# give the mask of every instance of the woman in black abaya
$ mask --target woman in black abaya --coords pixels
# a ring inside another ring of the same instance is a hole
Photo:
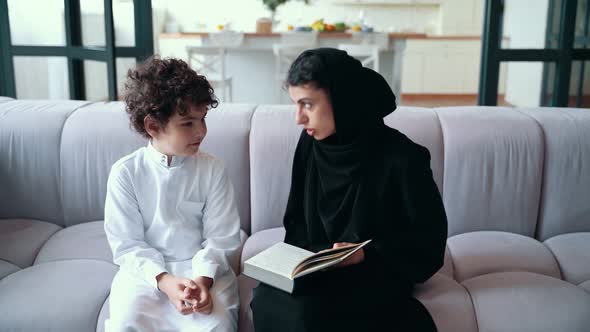
[[[303,52],[290,67],[287,82],[290,96],[297,105],[296,121],[303,129],[295,152],[290,194],[284,220],[286,231],[285,242],[314,252],[325,249],[373,239],[368,245],[335,268],[303,277],[292,295],[262,284],[255,289],[251,304],[256,332],[276,331],[384,331],[436,331],[436,327],[424,306],[412,296],[414,285],[425,281],[443,266],[447,229],[446,215],[439,192],[433,180],[428,150],[412,141],[400,132],[385,125],[382,118],[396,109],[395,96],[381,75],[361,66],[359,61],[336,49],[316,49]]]

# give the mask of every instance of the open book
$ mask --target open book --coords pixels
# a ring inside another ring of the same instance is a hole
[[[317,271],[326,269],[343,261],[372,240],[368,240],[361,243],[342,247],[323,250],[317,253],[312,252],[304,249],[281,242],[270,247],[244,262],[244,274],[259,281],[290,293],[292,293],[295,285],[295,279]]]

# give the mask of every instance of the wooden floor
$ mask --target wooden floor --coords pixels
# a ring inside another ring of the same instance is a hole
[[[454,95],[452,94],[402,94],[402,99],[400,105],[405,106],[426,107],[431,108],[436,107],[459,106],[473,106],[477,105],[477,95],[473,94],[474,95],[466,94],[465,95],[459,94]],[[570,97],[569,100],[568,107],[590,108],[590,95],[583,95],[580,100],[580,104],[578,106],[576,97]],[[498,105],[512,107],[512,105],[505,100],[504,95],[498,95]],[[545,102],[550,103],[550,99]]]
[[[477,95],[473,94],[473,95],[468,94],[464,95],[460,94],[455,95],[441,94],[402,94],[401,106],[405,106],[426,107],[431,108],[436,107],[459,106],[473,106],[477,105]],[[504,100],[504,96],[500,94],[498,105],[501,106],[512,106]]]

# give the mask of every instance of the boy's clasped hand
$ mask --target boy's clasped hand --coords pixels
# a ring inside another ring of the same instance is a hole
[[[162,273],[156,277],[158,284],[158,288],[167,295],[170,301],[175,307],[180,314],[187,315],[193,313],[211,314],[213,307],[213,302],[210,293],[210,289],[213,283],[213,279],[206,277],[198,277],[194,280],[187,278],[177,277],[167,273]]]

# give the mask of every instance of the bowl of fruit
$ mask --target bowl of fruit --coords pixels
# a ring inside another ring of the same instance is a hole
[[[314,21],[310,26],[313,31],[322,32],[343,32],[347,29],[347,25],[343,22],[330,23],[326,23],[323,19],[319,19],[319,20]]]

